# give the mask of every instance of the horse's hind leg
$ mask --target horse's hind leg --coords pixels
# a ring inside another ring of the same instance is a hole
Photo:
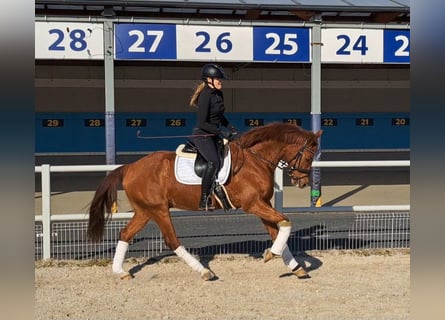
[[[151,217],[146,212],[139,210],[135,211],[134,216],[120,232],[120,239],[118,242],[113,260],[112,272],[119,275],[121,279],[127,279],[132,278],[130,274],[124,270],[123,265],[126,253],[129,247],[129,243],[138,232],[147,224]]]
[[[287,244],[285,244],[283,250],[281,254],[282,259],[284,263],[291,271],[294,274],[299,278],[302,279],[310,278],[309,274],[306,271],[302,265],[298,263],[292,254]],[[271,237],[273,242],[277,239],[278,231],[277,225],[263,219],[261,219],[263,223]],[[268,262],[277,255],[272,252],[271,248],[267,248],[264,254],[264,262]]]
[[[163,212],[153,216],[153,218],[162,232],[166,245],[175,252],[176,255],[180,258],[195,271],[199,272],[203,280],[209,280],[215,277],[212,271],[206,268],[194,257],[190,254],[184,246],[182,246],[177,238],[171,218],[171,217],[167,210],[167,214]]]

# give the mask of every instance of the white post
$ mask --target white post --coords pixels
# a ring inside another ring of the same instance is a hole
[[[43,246],[43,260],[50,259],[51,255],[51,203],[50,196],[51,198],[50,175],[50,165],[44,164],[40,167],[42,168],[41,173],[42,210]]]
[[[274,208],[278,211],[282,212],[283,208],[283,170],[279,168],[276,168],[274,174]]]

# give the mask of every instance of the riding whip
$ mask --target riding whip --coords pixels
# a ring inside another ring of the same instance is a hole
[[[140,131],[138,130],[136,134],[137,138],[142,139],[163,139],[176,138],[180,138],[199,137],[208,137],[216,135],[214,134],[209,134],[191,135],[186,135],[168,136],[142,136]]]

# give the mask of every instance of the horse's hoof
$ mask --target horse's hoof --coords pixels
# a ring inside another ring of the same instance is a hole
[[[129,273],[127,272],[123,272],[119,274],[119,278],[122,280],[129,280],[133,278],[133,276]]]
[[[216,276],[215,275],[213,272],[206,268],[204,268],[201,272],[201,278],[205,281],[207,281],[212,279]]]
[[[307,279],[311,278],[304,268],[301,266],[300,266],[296,269],[291,272],[296,275],[299,279]]]
[[[264,253],[263,255],[263,259],[264,263],[265,263],[271,260],[275,257],[278,256],[272,252],[270,248],[267,248]]]

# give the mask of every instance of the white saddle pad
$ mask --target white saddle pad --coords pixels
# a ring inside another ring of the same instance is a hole
[[[195,158],[185,157],[181,156],[177,154],[175,160],[175,168],[174,168],[176,179],[181,183],[189,185],[201,185],[201,177],[197,176],[194,170],[194,164]],[[231,162],[230,149],[229,149],[225,158],[224,159],[223,167],[221,169],[218,174],[217,180],[219,184],[224,185],[227,180],[230,173]]]

